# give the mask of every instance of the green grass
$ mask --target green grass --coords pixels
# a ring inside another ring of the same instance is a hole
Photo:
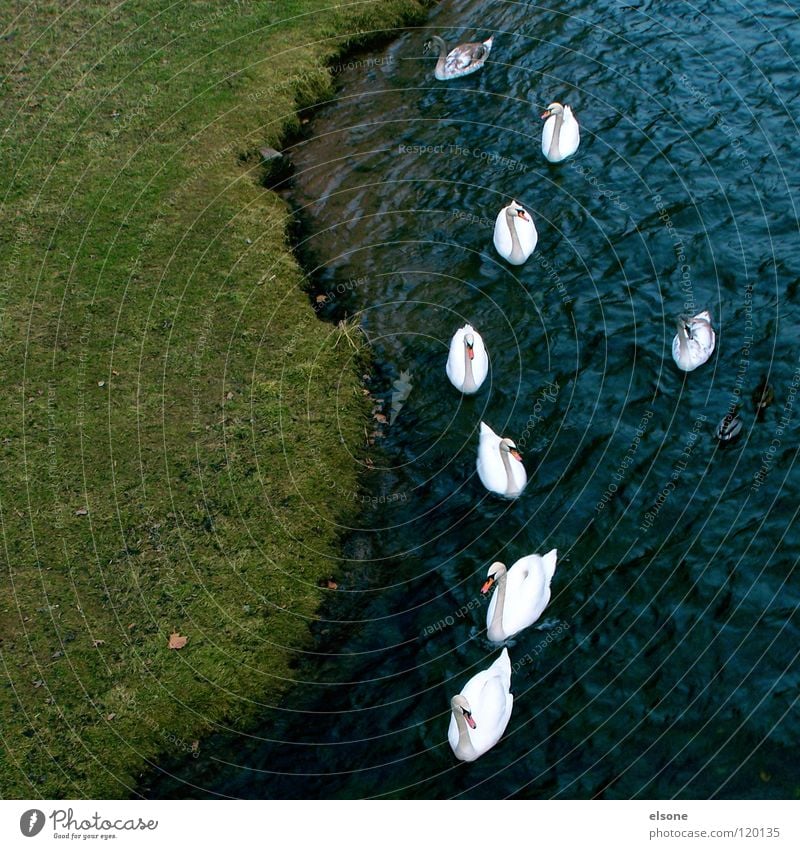
[[[338,329],[318,321],[303,291],[304,280],[287,243],[288,210],[280,198],[260,186],[259,150],[298,128],[297,109],[331,94],[330,75],[323,66],[348,47],[420,17],[424,1],[372,0],[335,7],[331,0],[158,3],[134,0],[123,4],[13,3],[5,8],[0,56],[2,110],[0,146],[0,340],[4,402],[0,407],[0,521],[4,578],[0,594],[0,794],[4,797],[120,797],[132,794],[148,761],[203,745],[201,735],[220,725],[245,722],[264,704],[274,704],[292,678],[292,650],[309,645],[309,624],[323,596],[316,582],[333,571],[341,526],[355,510],[365,414],[357,352]],[[183,650],[167,648],[173,630],[189,637]]]

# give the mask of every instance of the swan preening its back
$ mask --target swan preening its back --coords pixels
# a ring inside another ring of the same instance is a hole
[[[508,571],[503,563],[495,562],[491,566],[481,591],[486,595],[496,583],[496,588],[487,611],[487,634],[490,641],[502,642],[535,623],[540,617],[549,602],[551,593],[550,585],[556,568],[557,550],[553,549],[543,556],[535,554],[520,558]]]
[[[715,349],[715,333],[712,327],[710,313],[706,310],[690,318],[683,316],[677,320],[677,333],[673,340],[672,351],[673,358],[680,369],[684,371],[692,371],[707,361]]]
[[[470,324],[466,324],[454,334],[451,340],[446,369],[447,376],[455,387],[465,394],[472,394],[478,391],[488,375],[489,361],[487,352],[482,337]]]
[[[527,474],[519,451],[514,441],[508,438],[502,438],[483,422],[481,422],[477,464],[477,472],[482,483],[489,491],[507,498],[514,498],[521,494],[527,483]]]
[[[463,761],[473,761],[490,749],[499,741],[510,719],[514,698],[510,691],[511,664],[507,649],[504,648],[499,657],[485,670],[478,673],[469,680],[460,693],[451,699],[451,715],[448,733],[448,741],[456,757]]]
[[[549,162],[559,162],[574,154],[577,150],[580,142],[580,134],[579,125],[572,112],[570,106],[552,102],[541,116],[545,121],[542,134],[542,152]]]
[[[449,51],[444,40],[438,36],[433,36],[426,45],[426,49],[435,45],[440,50],[434,74],[435,78],[442,81],[463,77],[480,69],[486,61],[492,48],[493,36],[482,42],[472,42],[461,44]]]
[[[520,205],[515,199],[509,204],[499,211],[495,223],[493,241],[496,249],[503,259],[514,265],[522,265],[535,250],[538,240],[538,234],[532,218],[525,208]]]

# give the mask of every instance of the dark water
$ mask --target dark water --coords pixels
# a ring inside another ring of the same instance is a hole
[[[342,76],[339,98],[315,113],[308,138],[291,150],[296,172],[291,193],[306,230],[300,250],[319,291],[331,293],[321,312],[331,319],[357,315],[371,342],[376,362],[370,389],[398,414],[382,431],[366,481],[376,501],[347,543],[350,560],[335,568],[340,585],[317,628],[317,655],[299,661],[299,686],[246,734],[221,734],[204,743],[200,759],[167,765],[141,788],[146,795],[268,797],[796,797],[800,792],[796,755],[800,632],[797,543],[800,347],[798,343],[797,84],[800,26],[788,4],[573,2],[557,13],[529,3],[477,0],[441,3],[425,28],[404,33],[384,50],[361,55]],[[446,742],[449,697],[497,654],[484,637],[485,602],[476,602],[488,564],[554,548],[561,552],[550,605],[540,624],[512,641],[514,713],[501,743],[471,766],[456,763]],[[473,471],[480,419],[521,442],[531,483],[512,504],[487,496]],[[443,374],[449,337],[467,319],[484,334],[493,364],[489,382],[475,398],[461,399]],[[436,31],[451,41],[496,33],[492,61],[478,74],[450,84],[436,83],[421,45]],[[541,237],[536,254],[520,269],[503,265],[490,246],[494,216],[512,196],[532,210]],[[669,356],[675,316],[689,308],[712,310],[718,349],[708,364],[685,376]],[[582,124],[582,144],[571,165],[549,166],[541,158],[539,112],[553,98],[571,103]],[[720,451],[713,427],[739,396],[745,429],[739,444]],[[764,372],[775,389],[775,402],[758,424],[749,397]]]

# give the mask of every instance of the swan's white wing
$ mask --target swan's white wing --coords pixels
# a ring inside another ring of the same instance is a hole
[[[445,66],[448,71],[452,73],[457,73],[463,71],[463,69],[469,65],[469,59],[465,54],[461,46],[460,46],[453,49],[447,56]]]
[[[692,320],[692,333],[700,349],[699,354],[707,359],[713,352],[715,345],[715,335],[711,323],[711,316],[709,311],[704,311],[696,315]]]
[[[516,224],[519,241],[525,255],[530,256],[534,251],[538,241],[538,233],[530,214],[528,220],[518,219]]]
[[[557,567],[557,557],[558,553],[556,547],[545,554],[542,558],[543,564],[548,582],[552,581]]]
[[[512,240],[510,230],[506,218],[506,208],[504,208],[498,213],[495,224],[493,241],[495,248],[504,259],[508,259],[512,251]]]
[[[470,679],[462,692],[469,703],[476,728],[469,731],[471,743],[478,754],[482,754],[498,742],[509,721],[513,704],[513,697],[510,692],[510,661],[506,648],[499,658],[487,669]]]
[[[682,368],[688,363],[683,363],[681,359],[680,344],[680,336],[676,332],[672,345],[672,354],[674,361]]]
[[[489,670],[501,677],[507,690],[510,690],[511,678],[512,671],[510,657],[507,648],[503,648],[500,654],[495,660]]]
[[[463,386],[465,378],[465,365],[464,338],[468,325],[455,332],[451,340],[448,358],[446,368],[447,375],[453,385],[460,390]]]
[[[527,473],[523,463],[513,457],[510,457],[510,465],[512,473],[512,477],[518,494],[520,494],[527,484]],[[502,465],[502,459],[500,461]]]
[[[541,615],[550,598],[549,580],[543,558],[535,554],[522,558],[515,563],[507,573],[506,596],[503,614],[503,626],[506,633],[511,636],[535,623]]]
[[[547,156],[551,145],[556,122],[556,115],[551,115],[544,122],[542,134],[542,151],[546,158]]]
[[[477,462],[476,466],[480,480],[487,489],[496,493],[505,493],[507,486],[507,477],[499,449],[500,439],[489,427],[482,423]]]
[[[474,340],[473,350],[475,355],[472,363],[474,380],[477,386],[481,385],[488,375],[489,365],[488,353],[482,338],[477,332],[473,330]]]
[[[575,153],[578,148],[580,141],[579,123],[575,119],[569,106],[564,106],[564,118],[559,137],[559,149],[561,157],[565,158]]]
[[[445,61],[445,71],[449,76],[458,77],[477,70],[482,67],[491,48],[491,43],[487,49],[485,43],[476,42],[460,45],[450,51]]]

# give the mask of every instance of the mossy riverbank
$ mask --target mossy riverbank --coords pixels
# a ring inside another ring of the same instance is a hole
[[[0,407],[0,523],[4,576],[0,606],[0,732],[0,794],[4,797],[118,797],[130,795],[149,760],[202,746],[202,734],[230,722],[244,722],[265,703],[274,704],[292,678],[292,648],[308,645],[308,626],[323,596],[317,583],[331,572],[342,526],[356,509],[365,411],[353,349],[337,328],[320,322],[311,309],[286,235],[290,212],[280,197],[262,187],[259,150],[298,128],[297,110],[331,94],[330,64],[344,49],[422,18],[426,0],[369,0],[335,7],[331,0],[171,4],[137,1],[124,4],[13,4],[4,22],[0,63],[3,84],[0,300],[4,402]],[[180,650],[167,647],[173,632],[188,638]]]

